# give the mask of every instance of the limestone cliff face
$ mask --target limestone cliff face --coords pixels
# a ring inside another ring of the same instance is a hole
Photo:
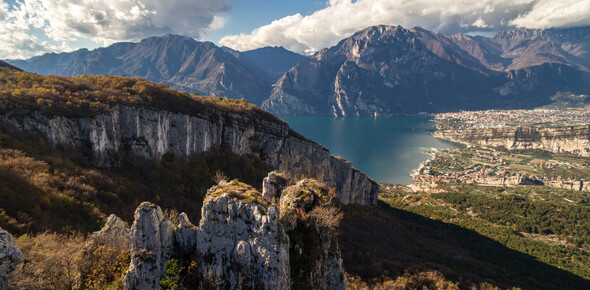
[[[279,211],[276,206],[271,206],[266,209],[262,205],[254,203],[248,203],[225,194],[210,200],[203,205],[196,250],[202,258],[200,269],[202,277],[201,289],[290,289],[291,283],[289,273],[289,240],[278,219]]]
[[[23,255],[19,248],[15,246],[15,242],[11,234],[4,230],[5,229],[0,228],[0,289],[8,289],[7,281],[10,277],[16,268],[19,263],[23,261]]]
[[[461,143],[496,147],[503,146],[509,149],[540,149],[556,153],[569,153],[587,157],[590,156],[590,125],[574,126],[548,128],[524,127],[514,127],[483,129],[443,130],[439,130],[434,133],[435,137]]]
[[[156,289],[160,288],[160,280],[165,274],[165,264],[172,256],[175,244],[174,226],[169,220],[165,220],[161,208],[148,202],[143,202],[135,211],[135,220],[132,226],[130,235],[131,247],[131,263],[125,277],[125,285],[127,289]]]
[[[64,147],[84,148],[91,151],[94,164],[100,167],[111,167],[120,165],[122,153],[142,158],[158,158],[167,153],[173,153],[176,157],[193,155],[207,151],[214,147],[226,147],[238,154],[250,154],[260,158],[267,163],[290,178],[297,179],[304,177],[314,178],[325,183],[329,187],[335,187],[341,202],[345,204],[354,204],[371,205],[376,203],[377,197],[378,185],[364,174],[351,166],[350,162],[332,157],[326,148],[300,136],[289,128],[288,124],[276,118],[258,114],[224,112],[212,109],[205,114],[201,112],[189,115],[144,108],[119,105],[106,112],[93,117],[81,118],[70,118],[58,115],[45,115],[37,111],[24,108],[4,113],[0,117],[0,125],[20,133],[31,132],[39,133],[55,144]]]

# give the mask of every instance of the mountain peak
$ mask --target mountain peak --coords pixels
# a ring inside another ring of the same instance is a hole
[[[376,26],[371,26],[359,31],[355,33],[352,37],[365,36],[373,36],[371,37],[378,35],[395,35],[399,33],[403,33],[408,31],[400,25],[395,26],[385,25],[374,25]]]
[[[420,27],[406,29],[401,26],[376,25],[368,27],[341,41],[335,46],[318,52],[308,60],[300,62],[280,79],[274,87],[270,97],[263,103],[262,108],[277,114],[324,115],[385,115],[465,109],[484,109],[503,106],[526,107],[545,104],[550,101],[550,96],[559,91],[573,91],[588,92],[590,88],[583,80],[586,76],[583,70],[590,67],[588,53],[589,41],[578,32],[576,37],[571,36],[572,30],[518,30],[511,32],[517,39],[503,39],[476,38],[462,34],[452,35],[432,32]]]
[[[154,36],[141,40],[140,43],[163,42],[175,42],[179,43],[183,42],[194,43],[198,43],[198,41],[193,38],[186,36],[171,34],[165,34],[167,35],[158,36]]]

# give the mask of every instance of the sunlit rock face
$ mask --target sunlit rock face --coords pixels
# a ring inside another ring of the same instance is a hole
[[[275,205],[265,208],[261,205],[254,203],[246,203],[224,194],[214,199],[211,199],[203,205],[197,245],[197,252],[202,256],[201,274],[204,278],[202,287],[220,289],[290,289],[291,282],[289,272],[289,240],[278,219],[279,210]]]

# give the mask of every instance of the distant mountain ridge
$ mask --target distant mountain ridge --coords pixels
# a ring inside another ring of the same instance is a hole
[[[518,29],[501,32],[492,38],[462,34],[447,34],[432,32],[419,27],[408,29],[398,26],[379,25],[366,28],[343,40],[333,47],[324,49],[309,57],[302,56],[280,47],[268,47],[242,52],[181,36],[169,35],[145,39],[138,43],[123,42],[90,51],[83,49],[71,53],[47,54],[26,60],[13,60],[8,62],[27,71],[45,74],[74,75],[86,74],[139,76],[151,81],[162,82],[186,91],[239,99],[244,98],[270,112],[280,115],[389,115],[494,108],[527,108],[549,104],[552,96],[559,92],[590,94],[590,27],[540,30]]]
[[[589,38],[584,32],[590,32],[588,28],[543,31],[533,30],[517,30],[501,33],[492,39],[479,36],[435,33],[419,27],[407,28],[381,25],[367,28],[340,42],[335,46],[319,51],[310,58],[301,61],[281,78],[274,86],[270,97],[262,104],[262,108],[278,115],[388,115],[475,109],[532,107],[549,103],[551,96],[560,91],[567,91],[575,93],[590,93],[590,68],[588,64]]]
[[[138,43],[123,42],[90,51],[84,48],[70,53],[51,53],[24,60],[14,60],[9,62],[27,71],[46,75],[51,74],[72,76],[77,75],[116,75],[139,76],[151,81],[161,82],[189,92],[195,91],[203,95],[215,95],[238,99],[243,98],[257,105],[267,98],[272,84],[278,77],[298,62],[296,55],[281,48],[263,48],[266,54],[273,54],[273,63],[278,64],[287,62],[287,68],[271,68],[268,74],[256,73],[265,71],[265,67],[256,66],[257,51],[229,53],[210,42],[200,42],[188,37],[173,35],[166,35],[161,37],[150,37]],[[248,62],[240,59],[254,59]],[[285,55],[286,61],[280,60]]]
[[[301,60],[307,57],[290,51],[282,47],[265,47],[243,52],[237,51],[227,47],[222,47],[225,51],[229,52],[235,56],[247,66],[261,74],[261,77],[269,80],[273,83],[277,81],[282,75],[294,66]]]

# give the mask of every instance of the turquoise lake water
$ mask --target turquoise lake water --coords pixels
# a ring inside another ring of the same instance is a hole
[[[364,172],[377,181],[383,183],[406,184],[412,183],[411,172],[430,156],[422,153],[431,147],[452,149],[456,148],[457,144],[434,138],[431,134],[434,127],[428,116],[380,117],[336,117],[299,116],[297,117],[280,117],[289,123],[290,127],[307,138],[322,144],[330,150],[331,154],[343,157],[351,162],[353,166]]]

